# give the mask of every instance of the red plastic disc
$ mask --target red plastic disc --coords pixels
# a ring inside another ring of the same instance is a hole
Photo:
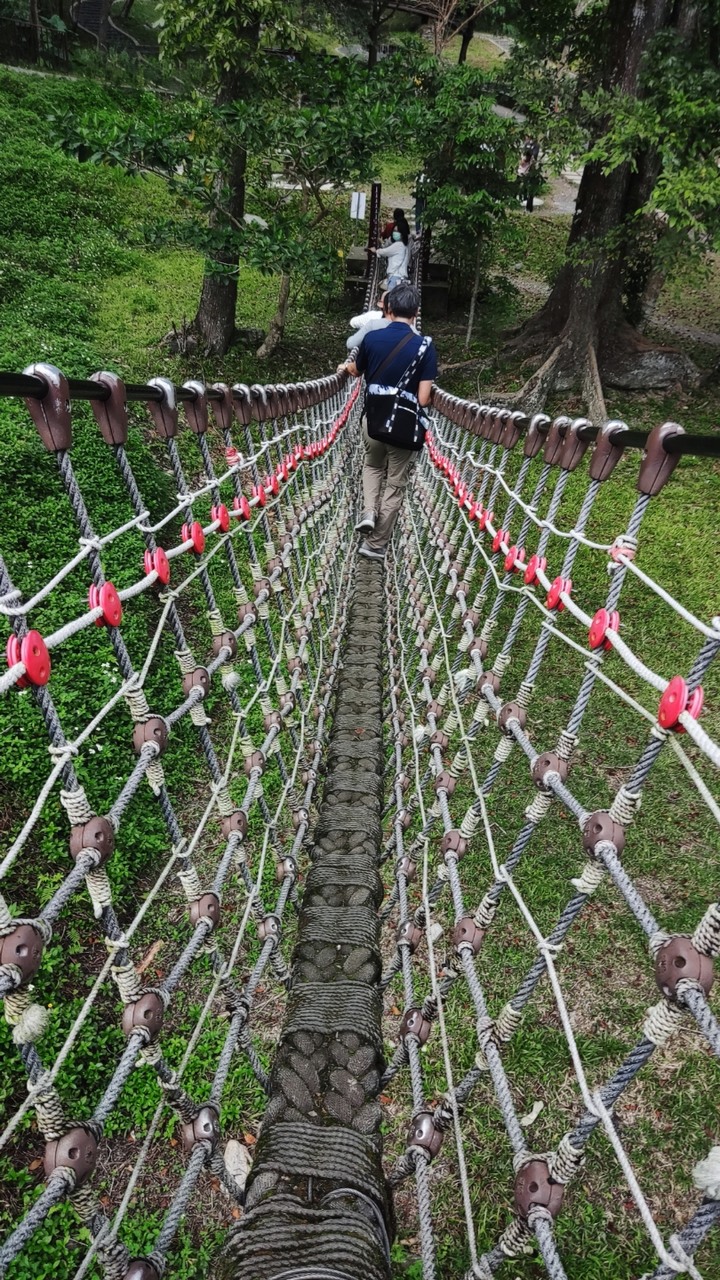
[[[524,574],[524,581],[526,585],[533,585],[537,580],[537,574],[538,570],[544,571],[547,563],[545,557],[541,557],[536,552],[530,559],[527,564]]]
[[[244,495],[233,499],[233,509],[241,513],[242,518],[246,520],[250,518],[251,514],[251,510],[248,499]]]
[[[562,592],[569,594],[572,587],[572,580],[557,576],[551,586],[546,599],[546,608],[553,609],[557,608],[560,613],[566,607],[560,598]]]
[[[227,508],[224,504],[220,504],[211,508],[211,516],[213,521],[219,521],[220,532],[225,533],[229,531],[230,527],[230,516]]]
[[[515,571],[519,573],[525,561],[525,551],[523,547],[520,551],[514,544],[506,556],[504,562],[504,567],[506,572]]]
[[[690,695],[685,710],[695,721],[699,718],[704,702],[704,691],[702,686],[698,686]],[[682,725],[678,725],[678,732],[686,733],[686,729]]]
[[[588,632],[589,647],[594,650],[605,644],[605,638],[610,616],[608,612],[605,608],[600,608],[594,616]]]
[[[698,719],[704,703],[704,691],[700,685],[689,696],[685,680],[679,676],[675,676],[669,682],[661,698],[658,713],[658,721],[663,728],[674,729],[678,732],[686,732],[683,726],[679,724],[679,718],[683,711],[687,711],[693,719]]]
[[[36,631],[30,630],[20,643],[20,659],[25,665],[28,682],[36,686],[43,686],[48,683],[51,672],[51,663],[50,656],[42,636]]]
[[[608,627],[613,631],[618,631],[620,627],[620,615],[617,608],[610,613],[605,609],[599,609],[592,621],[588,633],[589,646],[593,649],[600,649],[601,644],[603,649],[612,649],[611,641],[606,639]]]
[[[501,549],[501,543],[506,539],[506,532],[501,528],[498,529],[493,538],[492,545],[492,551],[497,552]]]
[[[154,556],[154,562],[153,566],[158,575],[158,580],[164,585],[169,584],[171,572],[170,564],[165,550],[161,547],[157,547]]]
[[[102,610],[101,616],[96,619],[96,625],[100,626],[105,625],[114,627],[119,626],[122,619],[122,605],[114,585],[110,582],[106,582],[99,590],[95,585],[90,587],[88,598],[90,610],[99,606]]]
[[[681,676],[675,676],[669,682],[661,698],[658,711],[658,721],[662,727],[668,729],[673,728],[677,725],[680,714],[685,710],[688,699],[687,684]]]
[[[199,555],[204,551],[205,545],[205,535],[201,524],[194,520],[191,525],[183,524],[182,529],[182,534],[183,542],[191,541],[195,553]]]
[[[11,668],[21,662],[20,643],[17,637],[12,633],[8,638],[6,645],[6,659],[8,667]],[[24,675],[18,678],[16,682],[16,688],[21,689],[28,687],[30,680]]]
[[[252,493],[253,491],[253,496],[257,498],[258,504],[262,507],[266,506],[267,498],[263,484],[253,485]]]

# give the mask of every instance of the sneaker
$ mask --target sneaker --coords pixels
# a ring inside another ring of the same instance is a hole
[[[374,512],[370,511],[365,511],[358,522],[355,526],[355,531],[361,533],[373,532],[375,526],[376,520]]]
[[[380,562],[384,562],[385,554],[385,548],[377,549],[370,546],[364,541],[358,549],[358,554],[370,560]]]

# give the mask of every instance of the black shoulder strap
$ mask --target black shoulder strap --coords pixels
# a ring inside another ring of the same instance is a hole
[[[379,377],[391,363],[399,353],[408,343],[415,334],[414,329],[409,329],[408,333],[403,336],[373,375],[373,380],[378,381]]]
[[[414,373],[419,363],[433,340],[429,335],[423,335],[420,346],[415,354],[412,361],[399,380],[398,386],[403,387],[408,380],[411,374]]]

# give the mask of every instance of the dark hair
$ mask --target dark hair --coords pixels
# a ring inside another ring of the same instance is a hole
[[[401,283],[389,291],[386,300],[386,308],[389,313],[400,318],[411,319],[417,316],[420,305],[420,293],[416,288],[408,283]]]
[[[409,243],[410,231],[410,227],[402,208],[397,208],[393,210],[393,217],[396,230],[400,232],[402,241],[406,247]]]

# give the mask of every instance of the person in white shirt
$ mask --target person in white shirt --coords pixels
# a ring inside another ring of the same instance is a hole
[[[367,333],[387,327],[390,323],[386,304],[387,290],[380,298],[382,310],[363,313],[365,324],[355,332],[350,335],[346,342],[347,351],[351,353],[359,347]],[[415,321],[410,326],[417,332]]]
[[[409,234],[404,230],[395,230],[392,235],[391,243],[387,246],[379,249],[371,248],[371,252],[376,253],[378,257],[387,259],[387,290],[394,288],[397,284],[407,282],[408,278],[408,267],[410,254],[409,241]]]
[[[385,305],[386,293],[384,292],[380,299],[380,310],[372,310],[364,313],[359,317],[354,317],[350,322],[352,326],[355,320],[359,319],[363,322],[357,330],[348,337],[346,344],[348,352],[352,352],[360,346],[366,334],[372,331],[386,327],[390,323],[387,317]]]
[[[361,311],[359,316],[351,316],[350,325],[350,329],[364,329],[369,320],[382,320],[383,314],[383,298],[379,298],[378,307],[370,307],[370,311]]]
[[[359,329],[364,328],[368,321],[382,319],[384,314],[384,299],[388,290],[384,290],[378,296],[375,302],[375,306],[351,318],[349,324],[351,329]]]

